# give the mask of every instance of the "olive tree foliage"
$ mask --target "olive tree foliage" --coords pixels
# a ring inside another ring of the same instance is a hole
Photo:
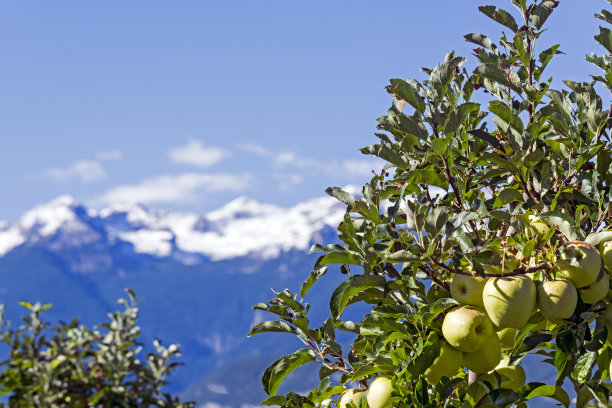
[[[446,313],[458,304],[449,294],[449,282],[455,274],[473,273],[488,277],[533,274],[535,282],[554,278],[559,249],[570,240],[581,240],[597,245],[612,238],[612,150],[610,133],[612,74],[612,12],[605,10],[595,16],[603,22],[595,39],[604,49],[585,57],[602,71],[583,82],[564,80],[561,89],[554,89],[547,67],[552,58],[562,53],[559,44],[543,50],[537,46],[546,22],[561,2],[548,0],[510,0],[517,10],[508,11],[494,6],[479,6],[479,11],[502,26],[502,36],[497,42],[482,34],[470,33],[464,38],[474,45],[475,68],[469,71],[463,66],[467,59],[450,52],[434,69],[423,68],[426,80],[392,79],[387,90],[396,103],[378,121],[377,143],[361,149],[363,153],[384,159],[387,165],[366,184],[357,196],[334,186],[325,191],[346,205],[345,215],[337,230],[341,244],[314,245],[310,251],[322,253],[297,295],[287,289],[276,293],[273,300],[253,307],[274,314],[278,318],[255,325],[250,333],[279,332],[296,335],[305,347],[272,363],[263,373],[263,389],[271,396],[262,403],[290,407],[331,406],[347,387],[366,389],[372,379],[381,376],[391,378],[393,407],[415,407],[527,406],[529,399],[540,396],[552,397],[567,407],[571,401],[562,384],[572,382],[578,405],[607,407],[612,388],[606,381],[610,374],[611,346],[606,344],[607,328],[600,322],[607,300],[590,305],[579,299],[574,315],[561,322],[547,321],[537,312],[516,334],[513,347],[503,353],[516,365],[531,353],[557,373],[546,383],[531,382],[516,390],[502,389],[499,374],[487,374],[475,379],[465,370],[430,385],[423,374],[438,355],[442,344],[441,323]],[[304,298],[315,282],[335,263],[346,277],[333,293],[329,302],[330,316],[321,327],[311,327]],[[291,371],[307,363],[320,365],[320,386],[306,394],[277,395],[278,386]],[[343,321],[343,310],[364,301],[372,309],[359,321]],[[548,226],[544,234],[534,234],[528,215],[538,216]],[[354,333],[352,345],[342,347],[335,339],[338,330]],[[505,266],[510,256],[518,260],[518,266]],[[491,265],[498,267],[497,273],[486,273]]]
[[[0,363],[0,394],[9,407],[75,407],[79,408],[90,407],[116,408],[155,407],[189,408],[193,404],[180,404],[178,397],[163,392],[162,387],[167,384],[166,377],[180,364],[174,360],[181,355],[177,345],[163,346],[157,339],[154,343],[155,352],[149,353],[144,362],[139,359],[143,346],[137,341],[141,331],[137,325],[138,312],[137,303],[133,292],[128,291],[128,298],[119,300],[125,310],[109,313],[110,322],[93,329],[80,325],[77,320],[52,326],[42,320],[42,313],[51,306],[20,302],[30,312],[24,318],[24,325],[12,330],[10,322],[3,321],[0,330],[0,340],[8,349],[8,358]],[[0,407],[4,407],[6,403],[0,402]]]

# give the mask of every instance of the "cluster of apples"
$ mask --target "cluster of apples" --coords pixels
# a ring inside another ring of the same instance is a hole
[[[462,366],[475,373],[485,373],[495,370],[502,375],[502,388],[517,389],[525,384],[525,373],[520,365],[508,366],[508,360],[501,360],[502,351],[513,348],[516,331],[525,325],[533,314],[538,310],[545,319],[559,323],[573,315],[578,301],[578,292],[585,303],[593,304],[605,298],[610,293],[608,272],[612,274],[612,240],[601,244],[599,250],[592,244],[581,241],[571,241],[564,245],[560,252],[555,265],[555,279],[536,283],[532,274],[486,278],[471,275],[455,274],[450,285],[451,296],[461,304],[446,315],[442,325],[442,333],[446,342],[442,347],[439,356],[424,374],[430,383],[438,383],[442,376],[452,377]],[[487,266],[484,271],[492,273],[498,272],[497,267]]]
[[[537,283],[533,280],[533,274],[488,278],[473,275],[455,274],[450,285],[451,296],[461,304],[446,314],[442,326],[442,333],[445,340],[441,347],[439,355],[423,374],[430,384],[437,384],[443,376],[452,377],[463,367],[475,373],[486,373],[494,371],[501,375],[501,388],[517,390],[525,384],[526,378],[524,369],[519,365],[509,365],[509,358],[502,359],[502,351],[512,349],[517,331],[525,325],[533,314],[539,311],[545,319],[559,323],[573,315],[577,304],[578,292],[585,303],[593,304],[605,298],[612,302],[612,291],[609,287],[609,272],[612,276],[612,241],[603,242],[598,249],[590,243],[579,241],[570,241],[561,250],[555,266],[555,280],[547,280]],[[361,406],[361,400],[365,399],[369,408],[387,408],[391,406],[392,383],[388,377],[376,377],[366,390],[347,389],[339,398],[338,408],[347,408],[353,404],[357,407]],[[612,345],[612,304],[607,307],[602,317],[610,333],[608,340]],[[501,268],[485,265],[486,273],[499,273]]]

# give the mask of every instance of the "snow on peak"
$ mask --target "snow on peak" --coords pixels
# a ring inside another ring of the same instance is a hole
[[[75,227],[78,223],[75,211],[77,204],[72,197],[65,195],[57,198],[47,203],[39,205],[28,211],[18,220],[18,227],[23,230],[42,236],[49,236],[56,232],[59,228],[71,224]]]
[[[0,257],[21,244],[33,244],[39,242],[54,251],[61,251],[64,246],[73,250],[85,244],[94,242],[109,246],[118,241],[130,243],[135,253],[149,254],[158,257],[168,257],[190,263],[201,257],[217,260],[246,256],[272,258],[292,249],[307,250],[314,240],[320,240],[320,234],[327,227],[335,228],[342,219],[346,208],[336,200],[330,197],[317,198],[286,208],[264,203],[245,197],[240,197],[207,214],[201,214],[150,210],[136,204],[119,204],[97,211],[88,211],[69,196],[62,196],[50,202],[36,206],[27,212],[13,226],[5,225],[0,230]]]

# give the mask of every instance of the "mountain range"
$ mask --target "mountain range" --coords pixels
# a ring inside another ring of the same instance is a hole
[[[140,299],[140,322],[145,346],[158,337],[165,343],[177,343],[181,345],[183,363],[171,377],[170,389],[209,407],[255,405],[265,398],[260,381],[261,373],[273,360],[301,346],[291,337],[266,334],[247,339],[246,335],[252,325],[267,318],[261,311],[253,312],[251,305],[269,300],[273,295],[271,289],[280,290],[287,288],[297,291],[309,273],[316,256],[306,254],[312,243],[328,243],[337,241],[335,229],[345,213],[344,205],[330,197],[316,198],[288,208],[261,203],[245,197],[238,198],[219,209],[205,214],[152,210],[139,205],[118,205],[96,210],[86,207],[68,196],[62,196],[25,212],[15,223],[0,223],[0,301],[6,302],[6,317],[15,323],[25,313],[17,304],[22,301],[49,303],[54,306],[45,314],[48,321],[67,320],[78,317],[82,323],[91,325],[105,321],[107,313],[117,308],[116,300],[124,295],[124,288],[134,289]],[[341,280],[341,276],[330,276],[313,295],[313,314],[322,321],[326,313],[325,306],[332,290]],[[317,376],[307,369],[287,379],[287,389],[292,389]],[[231,372],[240,372],[239,380],[227,375]]]

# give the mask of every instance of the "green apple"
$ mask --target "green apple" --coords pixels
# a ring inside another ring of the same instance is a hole
[[[588,304],[595,304],[600,300],[605,298],[608,293],[609,289],[609,278],[607,273],[602,273],[598,280],[588,286],[578,289],[584,302]]]
[[[566,279],[572,282],[578,289],[589,285],[596,281],[601,268],[601,257],[599,252],[592,244],[581,241],[569,241],[561,250],[556,263],[555,268],[556,272]]]
[[[497,335],[494,333],[488,337],[477,351],[463,353],[463,365],[469,370],[475,373],[486,373],[494,369],[499,364],[501,357],[501,347],[499,339]]]
[[[503,350],[509,350],[514,348],[514,342],[517,331],[517,329],[513,328],[506,328],[497,332],[498,337],[500,341],[502,351]]]
[[[369,408],[386,408],[391,407],[391,396],[392,390],[391,380],[386,377],[378,377],[369,386],[366,398],[367,402]]]
[[[360,390],[349,389],[341,394],[338,405],[339,408],[347,408],[351,402],[357,407],[360,407],[360,403],[361,397],[364,392]]]
[[[502,378],[501,385],[500,383],[501,388],[509,389],[515,391],[525,385],[526,381],[526,375],[524,369],[520,365],[516,365],[508,366],[509,362],[509,358],[504,358],[495,369],[494,371],[500,374]]]
[[[484,311],[472,306],[461,306],[450,311],[445,317],[442,326],[442,332],[445,339],[450,345],[463,352],[470,352],[477,351],[488,338],[495,333],[490,319]]]
[[[437,384],[443,376],[452,377],[461,368],[463,361],[463,353],[460,351],[454,348],[448,343],[444,343],[441,347],[439,355],[427,369],[424,374],[425,377],[430,384]]]
[[[554,281],[545,281],[537,288],[537,300],[540,311],[545,318],[549,320],[556,321],[568,318],[573,315],[578,299],[576,287],[572,282],[565,280],[558,280]]]
[[[450,290],[452,298],[463,304],[476,306],[482,308],[484,307],[482,299],[482,292],[487,279],[482,277],[457,274],[455,274],[452,279],[450,287]]]
[[[606,308],[605,310],[600,317],[602,322],[606,327],[608,331],[607,343],[611,346],[612,346],[612,304],[609,304]]]
[[[536,288],[532,279],[523,275],[518,276],[504,277],[498,277],[488,280],[483,290],[483,302],[487,313],[494,325],[501,329],[511,327],[516,328],[520,328],[526,324],[535,309],[536,303]]]
[[[599,248],[600,255],[606,268],[608,272],[612,274],[612,241],[608,241],[600,243]]]

